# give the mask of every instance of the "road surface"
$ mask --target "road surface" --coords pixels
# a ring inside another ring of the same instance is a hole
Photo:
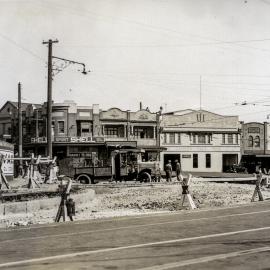
[[[230,208],[206,210],[184,211],[160,214],[76,222],[35,226],[23,228],[0,230],[0,269],[54,269],[101,269],[112,270],[116,269],[149,270],[178,269],[261,269],[270,269],[270,201],[256,203]]]

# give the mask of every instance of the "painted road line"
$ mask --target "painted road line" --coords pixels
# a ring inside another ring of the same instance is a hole
[[[265,246],[267,247],[262,247],[253,249],[238,251],[229,253],[225,253],[211,256],[207,256],[194,259],[187,260],[160,265],[136,269],[139,270],[165,270],[174,268],[179,267],[187,266],[191,265],[204,263],[211,262],[217,260],[222,260],[234,257],[244,256],[258,253],[270,251],[270,246]]]
[[[37,258],[24,260],[9,262],[0,264],[0,268],[7,267],[22,265],[47,261],[64,259],[87,255],[102,253],[108,252],[112,252],[130,249],[141,248],[159,245],[176,243],[185,242],[204,239],[220,237],[224,236],[228,236],[253,232],[257,232],[261,231],[270,230],[270,227],[259,227],[261,228],[256,228],[244,230],[234,231],[223,233],[212,234],[193,237],[185,238],[180,238],[176,239],[145,243],[144,244],[140,244],[125,246],[110,248],[101,249],[95,250],[91,250],[64,254],[51,256]]]
[[[5,233],[16,231],[30,230],[47,228],[51,228],[63,226],[68,226],[72,225],[72,226],[76,225],[92,223],[92,224],[97,223],[111,222],[116,220],[117,218],[117,221],[124,221],[130,219],[136,219],[149,218],[167,216],[179,215],[188,214],[193,214],[205,212],[210,212],[226,210],[233,209],[245,208],[257,205],[270,205],[270,201],[259,201],[251,203],[233,206],[223,207],[219,207],[212,209],[202,209],[188,210],[184,212],[182,211],[178,211],[174,212],[170,211],[162,211],[164,212],[158,211],[158,214],[153,213],[155,212],[144,213],[137,216],[129,215],[131,216],[116,216],[112,218],[105,218],[93,220],[78,220],[73,222],[59,223],[56,224],[52,223],[44,225],[32,226],[17,228],[0,228],[0,233],[4,232]]]
[[[0,241],[0,245],[12,242],[42,239],[53,238],[58,237],[71,236],[76,235],[74,236],[80,235],[99,232],[113,231],[127,229],[131,229],[145,227],[151,227],[157,225],[161,225],[183,223],[188,222],[205,220],[218,219],[231,217],[252,215],[270,212],[270,210],[262,210],[264,211],[249,212],[236,214],[224,215],[212,217],[201,218],[184,220],[172,221],[165,222],[151,223],[144,224],[138,225],[123,226],[119,227],[103,229],[89,230],[78,232],[71,233],[51,234],[42,236],[28,237],[13,239],[11,239]]]

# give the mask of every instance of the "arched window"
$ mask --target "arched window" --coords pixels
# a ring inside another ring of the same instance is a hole
[[[256,136],[254,140],[254,147],[260,147],[260,137],[258,136]]]
[[[253,147],[253,138],[254,137],[250,136],[248,138],[248,147]]]

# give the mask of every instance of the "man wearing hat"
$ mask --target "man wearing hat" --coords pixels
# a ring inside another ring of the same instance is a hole
[[[166,180],[167,182],[171,182],[172,180],[171,175],[172,177],[172,169],[171,160],[168,160],[168,162],[165,166]]]

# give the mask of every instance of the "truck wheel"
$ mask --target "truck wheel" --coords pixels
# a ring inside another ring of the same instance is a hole
[[[83,174],[79,175],[76,179],[76,181],[80,182],[82,184],[88,184],[92,183],[90,176],[86,174]]]
[[[142,172],[139,177],[141,183],[142,182],[151,182],[152,180],[151,175],[147,172]]]

